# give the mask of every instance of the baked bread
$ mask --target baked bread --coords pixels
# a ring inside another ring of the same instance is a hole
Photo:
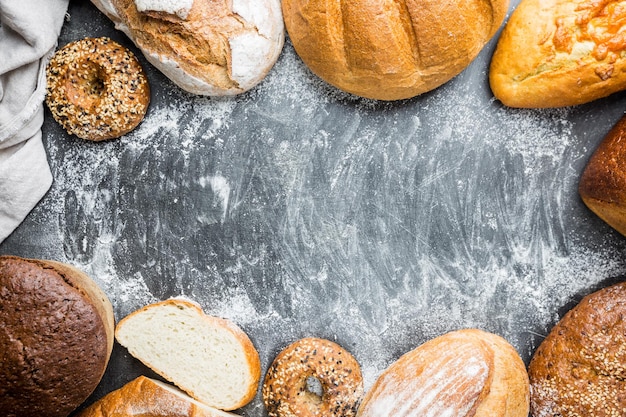
[[[144,54],[147,60],[180,87],[193,94],[216,96],[235,95],[251,89],[265,77],[278,59],[284,43],[284,28],[280,7],[280,0],[92,0],[93,4],[115,23],[116,28],[124,32]]]
[[[210,407],[195,400],[173,386],[157,380],[143,376],[139,376],[122,387],[106,395],[79,413],[76,417],[204,417],[237,417],[237,415]]]
[[[491,61],[490,72],[490,82],[493,93],[504,104],[511,107],[532,108],[560,107],[577,105],[601,98],[626,88],[626,46],[622,21],[626,16],[622,2],[614,0],[601,1],[591,0],[522,0],[512,14],[502,33]]]
[[[3,417],[28,417],[32,416],[65,417],[87,399],[99,383],[104,373],[112,351],[114,322],[112,306],[103,291],[87,275],[70,265],[53,261],[29,259],[11,256],[0,256],[0,350],[2,357],[0,361],[0,409]]]
[[[199,401],[212,407],[224,410],[233,410],[241,407],[250,402],[255,395],[259,384],[261,369],[259,355],[249,338],[238,326],[224,319],[206,315],[195,303],[181,299],[170,299],[165,301],[151,304],[130,314],[119,322],[115,332],[116,338],[120,344],[128,349],[131,354],[164,378],[171,382]]]
[[[337,88],[362,97],[383,100],[393,100],[409,98],[434,89],[448,81],[465,69],[497,31],[502,23],[508,9],[509,0],[469,1],[455,1],[417,0],[409,2],[400,2],[393,0],[368,1],[358,0],[338,2],[299,0],[282,0],[283,14],[287,31],[296,51],[303,61],[316,75]]]
[[[531,412],[534,417],[551,416],[575,416],[596,417],[623,416],[626,408],[626,321],[626,282],[600,290],[583,298],[580,303],[568,312],[564,316],[552,329],[533,355],[528,368],[531,386]]]
[[[614,229],[626,236],[626,147],[623,140],[626,133],[626,115],[614,126],[599,145],[588,162],[580,178],[578,192],[586,206]]]
[[[364,399],[356,417],[450,416],[467,417],[527,417],[529,408],[529,385],[525,365],[514,348],[500,336],[477,329],[466,329],[448,333],[427,342],[402,356],[382,373]]]

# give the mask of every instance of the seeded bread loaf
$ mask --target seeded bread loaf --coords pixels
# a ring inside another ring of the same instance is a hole
[[[108,394],[79,413],[76,417],[215,417],[237,417],[237,415],[212,408],[193,399],[183,392],[170,385],[155,379],[139,376],[122,387]]]
[[[527,108],[561,107],[583,104],[609,95],[626,88],[626,45],[622,23],[626,13],[622,1],[610,0],[601,1],[591,0],[522,0],[512,14],[502,33],[493,56],[490,69],[490,83],[495,97],[507,106]]]
[[[122,31],[138,46],[149,61],[181,88],[194,94],[214,96],[234,95],[247,91],[263,80],[277,60],[284,45],[284,28],[279,0],[92,0],[93,4],[112,20],[118,29]]]
[[[531,386],[531,412],[534,417],[553,416],[577,416],[594,417],[623,416],[626,408],[626,349],[626,323],[623,319],[626,315],[626,282],[600,290],[585,297],[555,325],[533,355],[528,368]]]
[[[197,400],[212,407],[224,410],[233,410],[248,404],[256,394],[261,374],[260,358],[250,339],[238,326],[227,320],[206,315],[195,303],[181,299],[170,299],[165,301],[154,303],[132,313],[120,321],[116,327],[115,336],[119,343],[128,349],[131,354],[164,378],[171,382]]]
[[[494,334],[475,329],[466,329],[448,333],[427,342],[402,356],[380,375],[360,406],[357,417],[457,416],[462,417],[527,417],[529,408],[529,394],[528,377],[525,366],[517,352],[506,340]]]
[[[91,278],[71,265],[53,261],[27,259],[11,256],[0,256],[0,350],[2,357],[0,361],[0,414],[4,417],[65,417],[87,399],[99,383],[104,373],[112,351],[114,323],[112,306],[104,293]]]
[[[286,28],[297,53],[312,72],[327,82],[347,92],[370,99],[393,100],[409,98],[431,90],[445,83],[465,69],[497,31],[504,20],[509,4],[508,0],[466,1],[450,1],[428,0],[402,1],[389,0],[369,1],[363,0],[337,1],[283,0],[282,5]]]

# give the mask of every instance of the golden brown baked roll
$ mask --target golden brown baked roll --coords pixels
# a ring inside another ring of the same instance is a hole
[[[533,355],[529,367],[529,372],[531,387],[531,412],[534,417],[553,416],[623,416],[626,409],[626,320],[626,283],[621,283],[598,291],[585,297],[556,324]]]
[[[104,293],[88,276],[74,267],[60,262],[19,258],[11,256],[0,256],[0,350],[2,357],[0,361],[0,409],[4,417],[28,417],[32,416],[65,417],[87,399],[99,383],[104,373],[112,351],[114,322],[112,306]]]
[[[394,100],[412,97],[433,89],[448,81],[465,69],[497,31],[505,16],[508,8],[508,0],[463,1],[416,0],[400,2],[393,0],[367,1],[362,0],[338,1],[283,0],[282,5],[286,28],[297,53],[313,73],[332,85],[355,95],[374,99]]]
[[[586,205],[603,220],[623,235],[626,235],[626,145],[623,138],[626,133],[626,115],[609,131],[588,162],[579,182],[579,194]]]
[[[490,82],[494,95],[506,105],[511,107],[532,108],[561,107],[581,104],[604,97],[626,88],[626,45],[622,23],[626,13],[622,1],[610,0],[522,0],[512,14],[502,33],[493,56],[490,69]]]
[[[448,333],[427,342],[402,356],[381,374],[361,404],[357,417],[398,417],[421,416],[493,417],[527,417],[529,408],[529,392],[528,377],[525,366],[515,349],[500,336],[477,329],[466,329]]]

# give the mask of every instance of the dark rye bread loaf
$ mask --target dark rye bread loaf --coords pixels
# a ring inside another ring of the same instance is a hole
[[[598,291],[585,297],[556,324],[534,354],[529,365],[529,373],[531,388],[531,412],[534,417],[555,416],[575,416],[596,417],[623,416],[626,409],[626,320],[626,283],[621,283]]]
[[[10,256],[0,256],[0,372],[0,415],[4,417],[63,417],[68,415],[90,395],[101,380],[109,359],[113,344],[114,319],[111,304],[100,288],[86,275],[72,266],[52,261],[26,259]]]

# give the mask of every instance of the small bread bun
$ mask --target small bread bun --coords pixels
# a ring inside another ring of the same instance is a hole
[[[2,359],[0,363],[0,408],[3,416],[12,417],[32,416],[65,417],[87,399],[99,383],[105,371],[113,346],[114,319],[112,306],[103,291],[85,274],[73,266],[54,261],[27,259],[11,256],[0,256],[0,343]]]
[[[529,408],[529,392],[528,377],[525,366],[516,350],[505,339],[491,333],[475,329],[467,329],[452,332],[431,340],[402,356],[381,374],[361,404],[357,417],[457,416],[492,417],[527,417]]]
[[[147,60],[180,87],[193,94],[213,96],[231,96],[247,91],[263,80],[278,59],[284,44],[284,27],[279,0],[92,0],[93,4],[113,21],[118,29],[122,31],[141,49]]]
[[[580,179],[578,192],[586,206],[608,224],[620,233],[626,236],[626,145],[623,140],[626,130],[626,116],[623,116],[609,132],[592,155]]]
[[[621,21],[624,17],[622,6],[615,7],[619,2],[613,1],[577,0],[522,0],[513,12],[500,37],[490,67],[490,82],[494,95],[504,104],[511,107],[532,108],[562,107],[583,104],[609,95],[626,88],[626,45],[623,40],[623,33]]]
[[[391,0],[369,1],[361,0],[335,1],[283,0],[282,5],[286,28],[297,53],[313,73],[337,88],[362,97],[384,100],[395,100],[409,98],[434,89],[448,81],[465,69],[494,35],[502,23],[508,9],[509,0],[467,1],[445,1],[419,0],[408,2]]]
[[[556,324],[535,352],[529,365],[529,372],[531,387],[531,412],[534,417],[551,416],[579,416],[592,417],[623,416],[626,408],[626,348],[626,283],[621,283],[600,290],[585,297]]]
[[[239,417],[235,414],[212,408],[195,400],[176,388],[163,382],[143,376],[139,376],[122,387],[106,395],[79,413],[76,417],[204,417]]]
[[[260,358],[254,346],[246,334],[235,324],[224,319],[206,315],[196,303],[181,299],[170,299],[165,301],[151,304],[130,314],[119,322],[115,331],[116,338],[120,344],[128,349],[131,354],[164,378],[171,382],[197,400],[211,407],[223,410],[232,410],[242,407],[252,400],[258,388],[261,372]]]

